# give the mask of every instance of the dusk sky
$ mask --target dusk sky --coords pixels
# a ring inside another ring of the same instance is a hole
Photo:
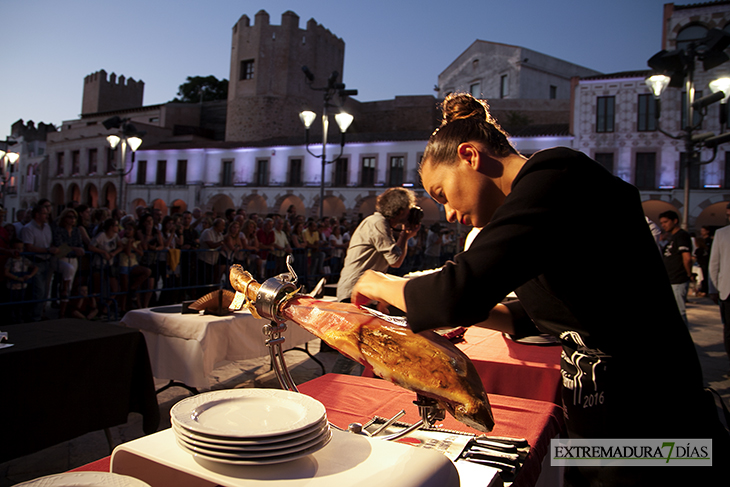
[[[84,76],[102,69],[145,82],[144,105],[152,105],[171,101],[188,76],[198,75],[229,79],[231,28],[244,13],[252,19],[261,8],[269,12],[271,24],[280,25],[282,13],[290,9],[300,16],[300,29],[312,18],[345,41],[344,83],[360,92],[356,99],[363,101],[391,99],[398,95],[431,95],[439,73],[477,39],[520,46],[606,73],[647,68],[646,61],[661,48],[661,31],[664,0],[514,0],[508,1],[474,0],[457,1],[409,0],[305,0],[291,1],[269,0],[130,0],[113,2],[105,0],[0,0],[2,23],[0,30],[0,139],[4,139],[17,119],[56,124],[80,117]]]

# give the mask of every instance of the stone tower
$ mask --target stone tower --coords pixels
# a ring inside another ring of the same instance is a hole
[[[226,132],[226,140],[248,142],[302,135],[304,130],[298,117],[299,112],[306,108],[321,114],[323,99],[322,92],[311,90],[301,67],[306,65],[315,76],[313,87],[325,86],[333,71],[337,71],[341,82],[344,59],[344,41],[336,36],[312,19],[308,20],[306,30],[299,29],[299,16],[290,11],[283,13],[280,26],[270,25],[268,12],[261,10],[255,16],[253,26],[246,14],[232,28],[232,47]]]
[[[107,80],[107,74],[105,70],[101,70],[85,77],[84,84],[82,106],[82,115],[87,114],[142,107],[143,103],[144,81],[136,81],[132,78],[127,79],[122,75],[117,79],[116,74],[112,73]]]

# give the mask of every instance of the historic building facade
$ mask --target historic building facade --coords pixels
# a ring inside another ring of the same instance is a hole
[[[683,106],[686,94],[684,88],[669,88],[662,94],[660,116],[656,120],[656,104],[644,80],[653,73],[648,70],[591,76],[573,80],[574,94],[571,133],[575,135],[574,146],[600,162],[615,175],[640,188],[645,214],[657,222],[659,213],[672,209],[682,216],[685,205],[685,180],[684,163],[686,155],[685,142],[665,135],[660,129],[672,135],[681,135],[686,115]],[[730,144],[720,146],[715,154],[709,149],[702,150],[701,165],[691,166],[689,184],[688,228],[696,230],[703,225],[725,225],[725,207],[730,197]],[[668,51],[681,48],[684,42],[705,38],[709,30],[715,28],[730,32],[730,2],[723,1],[703,4],[680,6],[666,3],[664,13],[663,48]],[[695,74],[696,100],[711,93],[708,82],[730,74],[730,61],[708,71],[704,70],[701,62],[697,62]],[[709,105],[696,133],[721,133],[728,128],[720,125],[720,104]],[[700,123],[700,116],[696,114],[695,121]]]
[[[189,205],[222,212],[227,208],[243,208],[247,211],[261,214],[276,213],[284,214],[290,205],[294,205],[298,214],[314,217],[318,216],[320,204],[321,159],[308,154],[304,145],[267,145],[262,147],[248,146],[201,148],[167,148],[162,146],[138,152],[137,166],[129,186],[129,199],[133,205],[178,206],[183,209]],[[334,163],[326,165],[323,210],[324,215],[355,217],[372,213],[376,195],[391,186],[411,186],[421,197],[420,203],[427,212],[428,220],[437,221],[441,217],[438,208],[419,186],[417,168],[425,143],[421,140],[386,140],[375,142],[348,142],[341,156]],[[341,151],[339,145],[329,145],[326,152],[335,156]],[[321,150],[321,143],[310,147],[318,154]]]
[[[438,87],[440,99],[453,92],[468,92],[476,97],[492,100],[510,99],[531,100],[570,100],[571,78],[597,75],[599,72],[523,47],[481,40],[476,40],[443,71],[438,75]]]
[[[312,86],[323,86],[334,71],[341,82],[345,42],[311,19],[300,29],[298,15],[285,11],[279,25],[272,25],[266,11],[259,11],[252,20],[244,14],[232,27],[229,98],[217,105],[184,104],[142,105],[143,82],[98,72],[85,78],[82,118],[64,122],[59,131],[48,135],[46,184],[41,180],[39,195],[49,196],[59,208],[72,199],[95,206],[114,207],[123,191],[128,212],[138,205],[155,205],[172,212],[192,207],[218,210],[233,206],[259,213],[282,212],[291,204],[306,216],[318,216],[322,189],[321,136],[315,123],[308,152],[297,113],[305,107],[321,114],[323,93],[311,89],[301,68],[306,64],[315,76]],[[648,71],[604,75],[527,49],[477,40],[439,76],[438,96],[398,96],[391,100],[362,103],[352,98],[335,101],[355,116],[341,156],[336,124],[331,124],[324,177],[324,215],[357,217],[371,213],[375,196],[386,187],[402,185],[416,189],[429,219],[440,220],[444,215],[419,186],[417,167],[428,137],[438,123],[437,102],[449,91],[471,91],[487,99],[496,118],[512,136],[515,145],[525,156],[552,146],[574,147],[599,160],[618,176],[640,187],[646,212],[653,217],[665,208],[682,209],[681,143],[664,135],[653,126],[649,91],[643,83]],[[690,227],[716,220],[725,213],[716,211],[727,199],[724,189],[730,187],[723,146],[713,162],[692,169]],[[666,5],[664,15],[664,46],[669,50],[710,28],[726,28],[730,1],[692,6]],[[103,121],[114,115],[126,118],[146,134],[141,149],[121,165],[118,152],[109,151]],[[670,133],[680,129],[682,90],[671,89],[664,94],[659,126]],[[698,69],[697,88],[706,94],[708,80],[727,70],[725,64],[706,74]],[[702,127],[719,133],[717,105],[710,107]],[[712,155],[706,150],[702,160]]]
[[[42,197],[45,181],[48,156],[46,150],[46,142],[48,135],[56,132],[56,127],[50,124],[40,123],[36,125],[33,121],[24,122],[22,119],[12,125],[9,140],[16,143],[9,145],[2,144],[2,148],[20,154],[18,161],[12,167],[4,168],[5,172],[3,174],[2,203],[7,212],[5,222],[13,222],[18,209],[29,207]]]
[[[100,71],[85,77],[81,119],[65,121],[57,132],[48,135],[47,162],[39,194],[50,198],[58,210],[72,199],[95,207],[114,207],[122,201],[127,212],[139,205],[154,205],[171,212],[193,207],[221,210],[233,206],[259,213],[282,212],[293,204],[301,215],[318,216],[322,192],[324,215],[355,217],[373,212],[375,196],[386,187],[402,185],[416,189],[428,222],[443,219],[443,211],[421,190],[417,169],[427,138],[438,124],[437,98],[430,96],[397,96],[391,100],[361,103],[355,99],[333,100],[355,116],[341,156],[336,124],[331,124],[323,191],[322,186],[321,129],[315,124],[310,139],[312,155],[307,149],[297,112],[306,107],[321,114],[323,94],[308,86],[322,86],[334,72],[341,82],[345,43],[311,18],[301,30],[298,15],[286,11],[281,17],[281,25],[272,25],[267,12],[259,11],[252,20],[244,14],[232,27],[229,98],[210,109],[209,104],[181,104],[143,105],[144,82]],[[480,96],[486,96],[498,121],[511,133],[518,149],[526,155],[554,145],[572,146],[570,100],[565,98],[565,79],[595,72],[519,47],[477,41],[441,74],[439,98],[452,86],[454,90],[466,89],[461,80],[480,81]],[[122,163],[121,154],[110,150],[105,137],[116,131],[105,128],[102,122],[113,116],[122,117],[146,133],[141,149]],[[508,93],[492,94],[496,81],[506,73],[509,86]],[[306,64],[315,77],[309,85],[301,68]]]
[[[281,25],[271,25],[268,12],[261,10],[255,15],[253,24],[247,15],[243,15],[232,28],[231,58],[226,129],[226,141],[252,142],[290,136],[301,132],[301,123],[297,114],[304,109],[317,110],[322,106],[322,95],[306,86],[302,66],[306,66],[315,77],[314,86],[324,86],[333,72],[338,73],[337,81],[341,81],[343,72],[345,43],[313,19],[308,20],[305,29],[299,29],[299,16],[288,10],[281,15]]]
[[[347,216],[353,218],[373,212],[376,195],[391,186],[413,187],[419,197],[419,203],[426,211],[426,221],[444,220],[443,212],[420,187],[417,168],[428,137],[438,124],[437,99],[431,96],[399,96],[391,100],[363,103],[349,98],[343,105],[355,118],[340,157],[339,137],[332,123],[326,152],[328,162],[322,183],[321,133],[314,132],[310,138],[312,155],[306,148],[298,113],[303,108],[317,109],[322,103],[322,93],[310,89],[301,68],[306,64],[315,75],[314,86],[322,86],[332,71],[341,73],[345,43],[311,19],[305,29],[299,29],[297,14],[284,12],[280,26],[271,25],[268,13],[259,11],[252,22],[245,14],[233,27],[226,142],[211,145],[173,144],[144,145],[137,154],[137,165],[128,178],[129,200],[133,206],[139,204],[181,208],[183,204],[221,211],[231,206],[258,213],[282,213],[293,204],[301,215],[318,216],[324,186],[323,214],[327,216]],[[527,154],[554,145],[573,145],[568,129],[570,115],[568,93],[570,76],[596,72],[530,51],[533,60],[529,68],[524,66],[524,60],[505,55],[497,64],[505,71],[515,74],[515,83],[531,87],[522,91],[523,96],[534,92],[539,79],[560,85],[561,99],[551,99],[548,84],[544,96],[535,103],[519,99],[517,89],[510,99],[499,100],[494,113],[508,122],[505,126],[515,129],[515,143]],[[485,47],[502,46],[491,43],[478,42],[479,53],[486,62]],[[483,72],[481,79],[487,80],[490,74]]]
[[[175,212],[192,206],[220,209],[227,204],[259,212],[279,211],[283,205],[293,204],[303,213],[316,215],[320,201],[321,159],[306,152],[304,130],[297,115],[303,107],[321,111],[322,93],[307,87],[301,63],[306,61],[318,87],[336,72],[340,77],[345,43],[312,19],[305,30],[299,28],[296,13],[284,12],[281,26],[270,25],[267,12],[258,12],[253,25],[245,14],[233,27],[229,100],[225,103],[142,105],[144,83],[101,71],[85,77],[81,119],[65,121],[59,131],[49,137],[48,180],[45,191],[58,208],[73,200],[94,206],[115,207],[122,200],[127,211],[142,203]],[[331,126],[325,171],[324,211],[328,215],[371,213],[377,188],[396,184],[417,185],[418,149],[437,125],[436,101],[433,96],[400,96],[391,100],[363,103],[353,99],[343,100],[347,110],[356,116],[341,158],[338,133]],[[103,122],[114,115],[123,118],[145,133],[143,145],[134,156],[128,152],[122,165],[119,150],[111,152],[105,137],[117,131],[105,128]],[[321,153],[321,128],[313,127],[311,152]],[[438,208],[429,212],[436,220]],[[424,198],[425,207],[433,205]]]
[[[42,193],[51,200],[57,209],[73,200],[94,207],[116,208],[120,201],[119,195],[126,191],[125,183],[134,167],[134,158],[129,150],[125,155],[125,161],[121,161],[121,149],[112,150],[106,139],[107,135],[118,134],[120,129],[108,129],[103,124],[105,120],[117,116],[133,124],[137,131],[144,132],[144,144],[153,145],[163,140],[173,140],[204,141],[208,139],[196,135],[204,124],[203,112],[220,102],[208,102],[200,104],[170,103],[146,106],[142,105],[144,82],[110,74],[102,70],[87,76],[84,81],[81,119],[64,121],[58,131],[49,133],[47,140],[48,162],[42,184]]]

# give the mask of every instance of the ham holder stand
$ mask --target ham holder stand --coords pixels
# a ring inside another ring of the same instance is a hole
[[[263,329],[273,368],[282,389],[294,392],[299,392],[285,362],[282,348],[285,338],[281,335],[287,328],[285,321],[279,313],[280,308],[289,297],[297,291],[297,285],[298,277],[292,267],[293,257],[290,253],[286,260],[288,272],[268,279],[262,283],[257,293],[256,299],[253,305],[259,316],[270,321]],[[439,407],[436,401],[430,398],[417,394],[417,400],[413,403],[418,406],[421,419],[407,428],[387,436],[377,436],[404,414],[403,409],[390,419],[381,427],[372,433],[365,430],[360,423],[351,423],[348,428],[350,432],[386,440],[394,440],[402,437],[422,427],[429,428],[436,422],[444,419],[445,411]],[[247,292],[237,292],[229,308],[234,311],[239,310],[246,304]],[[331,424],[335,429],[343,429]]]

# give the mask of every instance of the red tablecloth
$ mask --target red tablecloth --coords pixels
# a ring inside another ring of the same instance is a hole
[[[72,471],[89,471],[106,472],[110,472],[110,468],[111,456],[107,456],[98,460],[71,470]]]
[[[416,398],[415,394],[386,381],[373,378],[328,374],[298,386],[301,392],[317,399],[324,404],[327,410],[328,419],[337,426],[347,428],[348,424],[354,422],[366,423],[375,415],[390,418],[403,408],[406,412],[401,421],[412,423],[420,419],[417,407],[412,403]],[[534,485],[540,473],[542,460],[549,449],[549,440],[561,432],[563,425],[562,410],[553,403],[491,394],[489,398],[492,408],[496,425],[491,435],[500,436],[519,437],[527,439],[532,449],[521,471],[513,485],[514,487]],[[454,430],[479,433],[457,421],[448,414],[443,423],[445,428]]]
[[[480,327],[469,327],[464,336],[464,340],[455,345],[472,360],[481,378],[487,393],[553,402],[561,404],[559,391],[561,378],[560,369],[561,346],[547,346],[527,345],[514,342],[500,332]]]

